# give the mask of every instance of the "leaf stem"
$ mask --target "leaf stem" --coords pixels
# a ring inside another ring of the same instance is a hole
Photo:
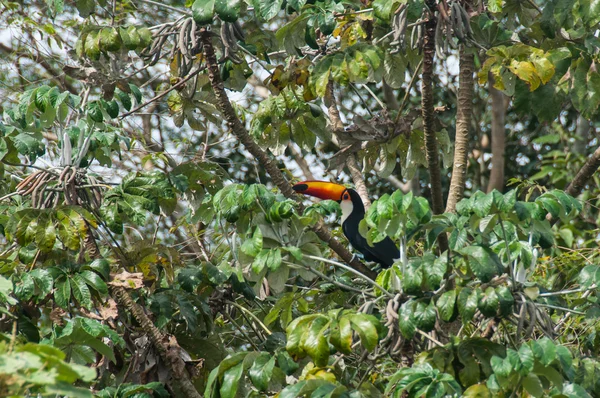
[[[228,300],[225,301],[229,304],[232,305],[241,311],[244,312],[253,318],[263,329],[268,335],[271,335],[272,333],[268,328],[257,316],[247,309],[232,301]]]

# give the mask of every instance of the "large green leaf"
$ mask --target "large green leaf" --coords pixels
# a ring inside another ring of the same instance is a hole
[[[221,19],[228,22],[235,22],[239,17],[240,10],[241,6],[241,0],[215,0],[214,10]]]
[[[191,7],[194,20],[199,24],[208,24],[212,22],[216,0],[195,0]]]
[[[352,329],[356,331],[360,338],[362,344],[368,351],[372,351],[376,346],[378,342],[378,338],[377,327],[378,322],[376,318],[372,316],[360,313],[348,316],[351,324]]]
[[[251,368],[249,369],[248,374],[251,380],[255,387],[262,391],[267,390],[273,371],[275,363],[275,357],[266,353],[264,353],[256,358]]]
[[[462,249],[458,250],[459,253],[467,256],[470,270],[484,283],[488,282],[495,276],[503,272],[503,266],[498,257],[490,248],[482,246],[468,246]]]

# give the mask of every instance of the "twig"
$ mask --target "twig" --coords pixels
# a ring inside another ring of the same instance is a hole
[[[583,292],[596,289],[596,284],[592,284],[590,287],[584,288],[575,289],[558,291],[554,292],[549,292],[541,293],[537,296],[539,297],[546,297],[562,295]]]
[[[177,83],[167,90],[157,95],[151,99],[128,112],[122,115],[121,115],[119,119],[122,119],[134,113],[155,101],[160,99],[172,91],[180,87],[205,69],[200,67],[198,69],[179,82]],[[149,0],[144,0],[147,1]]]
[[[392,294],[378,284],[373,280],[367,276],[348,266],[342,263],[320,257],[305,254],[304,257],[314,260],[325,262],[336,266],[346,270],[350,272],[367,281],[368,283],[377,288],[389,297],[391,298],[395,297]]]
[[[233,306],[251,316],[263,329],[267,335],[271,335],[272,333],[264,323],[254,314],[250,311],[244,307],[232,301],[228,300],[226,300],[227,303]]]
[[[397,125],[399,121],[402,111],[407,103],[411,89],[414,84],[415,83],[418,76],[423,63],[423,62],[422,58],[416,67],[412,77],[411,78],[408,85],[402,102],[398,111],[398,115],[396,117],[395,124]]]
[[[18,164],[12,163],[5,161],[3,161],[4,164],[16,167],[24,167],[31,168],[43,171],[51,174],[58,177],[60,175],[59,174],[46,168],[39,167],[39,166],[24,164]]]
[[[235,321],[225,310],[221,313],[230,321],[252,346],[256,351],[261,351],[258,347],[242,328]]]
[[[9,355],[13,350],[15,345],[17,333],[17,320],[15,320],[13,321],[11,337],[9,344],[8,351]]]
[[[171,6],[160,2],[156,2],[151,0],[137,0],[140,2],[156,6],[169,10],[181,13],[186,15],[191,16],[193,15],[191,11],[187,11],[187,10],[174,7]]]
[[[378,97],[368,86],[367,84],[363,84],[363,86],[369,93],[378,103],[383,110],[387,109],[387,107],[385,105]]]
[[[288,261],[284,261],[286,264],[303,268],[332,284],[341,288],[342,289],[350,291],[368,296],[372,298],[376,298],[376,296],[370,293],[365,292],[361,290],[344,284],[339,282],[328,276],[310,267],[294,263]]]
[[[444,344],[443,344],[423,331],[419,329],[416,329],[416,332],[422,336],[426,338],[432,342],[440,347],[445,347]]]
[[[556,306],[548,304],[538,303],[536,301],[535,305],[545,307],[563,311],[573,313],[580,315],[585,315],[585,312],[575,310],[564,307]]]

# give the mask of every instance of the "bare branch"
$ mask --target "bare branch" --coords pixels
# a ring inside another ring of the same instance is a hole
[[[572,196],[578,196],[583,188],[587,182],[598,169],[600,166],[600,147],[598,147],[586,162],[577,174],[573,180],[567,187],[565,191],[568,194]]]

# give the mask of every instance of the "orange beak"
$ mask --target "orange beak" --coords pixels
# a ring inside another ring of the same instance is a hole
[[[298,193],[311,196],[317,197],[321,199],[327,199],[337,201],[342,201],[342,196],[346,189],[343,185],[322,181],[304,181],[294,185],[292,188]]]

